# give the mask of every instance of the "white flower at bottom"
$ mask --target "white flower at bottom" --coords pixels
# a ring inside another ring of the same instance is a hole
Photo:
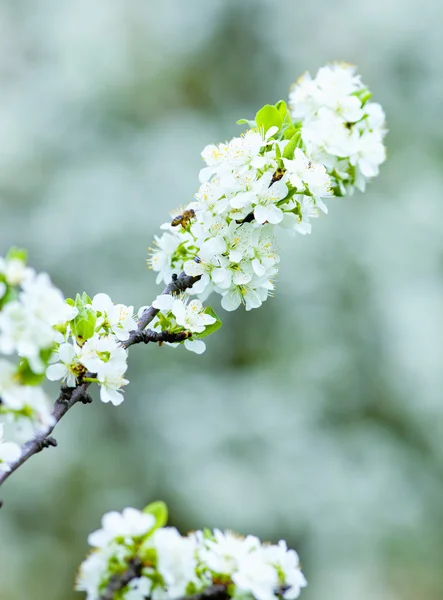
[[[141,577],[132,580],[129,585],[129,590],[124,594],[123,599],[126,600],[144,600],[149,597],[151,592],[152,584],[151,580],[146,577]]]
[[[0,426],[0,472],[6,472],[10,471],[10,464],[14,462],[20,458],[21,454],[21,450],[19,445],[15,443],[11,442],[3,442],[3,423]]]
[[[278,584],[278,575],[276,569],[265,562],[261,552],[257,550],[242,558],[239,565],[238,571],[232,575],[232,580],[240,591],[251,593],[256,600],[275,600],[275,594]]]
[[[195,556],[195,540],[192,538],[183,538],[175,528],[169,527],[165,527],[155,531],[152,537],[149,541],[149,545],[155,548],[157,552],[157,569],[163,578],[167,588],[168,597],[175,598],[185,595],[187,586],[191,582],[197,582],[197,577],[195,572],[197,564]]]
[[[260,547],[260,541],[254,536],[248,536],[244,538],[229,531],[223,532],[217,529],[214,530],[214,540],[204,540],[204,547],[199,551],[199,556],[203,563],[212,571],[223,574],[230,575],[238,570],[238,565],[243,558]]]
[[[118,406],[123,402],[124,398],[120,391],[123,386],[127,385],[130,382],[122,377],[126,371],[128,365],[121,363],[114,364],[111,362],[104,364],[97,376],[98,381],[100,385],[100,400],[105,403],[111,402],[114,406]]]
[[[121,513],[114,511],[105,514],[102,519],[102,529],[96,531],[90,534],[88,538],[88,542],[92,547],[101,548],[108,545],[114,540],[121,537],[126,538],[140,537],[145,534],[155,526],[155,519],[153,515],[144,513],[136,509],[128,507],[124,509]]]
[[[273,566],[277,568],[284,578],[284,586],[289,588],[283,594],[284,600],[295,600],[300,594],[301,588],[306,587],[307,582],[303,574],[300,569],[299,558],[297,553],[293,550],[288,550],[286,542],[281,539],[277,545],[264,546],[263,551],[266,561]]]

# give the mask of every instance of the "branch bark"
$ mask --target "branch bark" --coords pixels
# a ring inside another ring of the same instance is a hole
[[[201,276],[189,276],[182,272],[178,277],[175,273],[171,281],[167,286],[162,293],[163,295],[172,294],[178,294],[193,286],[196,282],[200,280]],[[145,310],[140,319],[138,330],[142,330],[146,328],[149,323],[153,320],[160,310],[151,306]]]
[[[60,394],[55,402],[52,414],[55,420],[54,424],[44,432],[37,435],[22,447],[22,453],[19,459],[10,465],[10,471],[0,473],[0,486],[19,468],[31,457],[47,447],[57,445],[56,440],[50,436],[57,424],[76,403],[81,402],[85,404],[93,402],[87,391],[90,384],[89,382],[80,381],[75,388],[62,387]],[[147,326],[155,317],[159,311],[151,306],[145,310],[139,321],[137,330],[131,332],[128,340],[123,343],[123,347],[128,348],[133,345],[140,343],[159,342],[181,342],[191,335],[187,332],[173,333],[168,331],[158,332],[151,330],[145,330]],[[179,275],[174,274],[171,281],[161,294],[178,294],[185,291],[200,279],[200,276],[190,277],[183,272]],[[87,373],[85,377],[94,377],[94,374]]]
[[[111,578],[106,588],[102,593],[99,600],[114,600],[114,593],[124,589],[132,580],[141,576],[143,565],[138,559],[134,559],[128,563],[128,568],[123,573],[115,575]],[[226,586],[221,584],[215,584],[196,594],[190,595],[175,599],[178,600],[228,600],[229,597],[226,590]]]

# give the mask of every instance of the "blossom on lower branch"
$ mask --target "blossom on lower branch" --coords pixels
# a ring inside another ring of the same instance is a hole
[[[166,527],[167,509],[163,503],[157,502],[146,507],[143,512],[127,507],[122,513],[112,512],[105,515],[102,520],[102,528],[89,536],[88,541],[94,549],[81,566],[76,586],[77,590],[86,592],[88,600],[98,600],[107,588],[112,577],[114,581],[136,564],[138,568],[113,596],[117,600],[144,600],[147,596],[154,600],[171,600],[201,592],[216,584],[225,587],[227,595],[233,598],[264,600],[293,600],[298,597],[302,588],[306,586],[306,579],[301,571],[297,552],[288,549],[284,541],[280,541],[277,545],[261,543],[255,536],[242,537],[232,533],[215,530],[195,531],[183,537],[174,527]]]

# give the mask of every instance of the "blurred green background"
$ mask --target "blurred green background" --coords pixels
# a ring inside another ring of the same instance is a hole
[[[71,600],[82,596],[71,591],[76,569],[87,550],[86,535],[98,526],[103,512],[162,498],[170,505],[172,523],[184,531],[205,526],[228,527],[275,541],[283,537],[299,551],[310,586],[302,593],[303,600],[431,600],[443,598],[443,405],[442,392],[443,270],[442,201],[443,3],[439,0],[330,1],[206,0],[13,0],[0,3],[0,253],[13,244],[28,247],[32,265],[49,273],[66,294],[106,291],[114,301],[137,306],[149,303],[157,293],[153,274],[146,269],[147,247],[172,208],[190,200],[197,188],[202,146],[232,137],[240,131],[236,119],[252,116],[262,104],[286,98],[289,85],[306,69],[315,71],[327,61],[341,59],[358,64],[364,80],[387,111],[389,159],[366,195],[329,201],[330,215],[314,224],[312,237],[280,235],[282,265],[275,297],[257,311],[222,314],[224,325],[202,357],[165,347],[132,348],[126,401],[117,408],[99,403],[76,407],[55,431],[60,447],[42,452],[11,478],[0,492],[5,504],[0,513],[0,600]]]

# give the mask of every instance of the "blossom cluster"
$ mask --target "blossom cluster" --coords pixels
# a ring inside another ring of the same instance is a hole
[[[44,431],[53,424],[49,401],[41,385],[54,346],[61,337],[59,329],[77,316],[77,309],[67,304],[62,294],[51,282],[48,276],[26,266],[26,255],[24,251],[11,249],[6,258],[0,258],[0,355],[0,402],[0,472],[9,470],[9,464],[20,458],[21,450],[19,444],[33,436],[37,432]],[[4,433],[8,434],[10,441],[4,441]]]
[[[121,600],[143,600],[148,597],[154,600],[171,600],[201,592],[215,584],[225,586],[227,594],[233,598],[264,600],[293,600],[298,597],[302,588],[306,586],[306,579],[301,571],[297,552],[288,549],[284,541],[275,544],[264,544],[255,536],[244,537],[228,532],[203,530],[181,536],[176,528],[166,526],[167,510],[163,503],[157,502],[150,505],[142,512],[132,508],[125,508],[122,513],[110,512],[103,516],[101,529],[91,534],[88,540],[93,550],[80,567],[76,590],[87,592],[87,600],[98,600],[111,581],[127,570],[129,565],[139,564],[137,576],[115,593],[114,598]]]
[[[355,187],[361,191],[365,190],[366,182],[378,174],[380,164],[384,162],[386,155],[383,139],[387,132],[384,113],[380,104],[370,101],[372,95],[362,82],[354,66],[343,63],[338,63],[320,68],[314,79],[307,72],[294,84],[289,97],[290,108],[293,118],[299,121],[303,143],[308,154],[315,160],[325,165],[332,179],[335,195],[343,195],[352,193]]]
[[[333,196],[352,192],[355,186],[363,191],[366,181],[377,174],[379,166],[385,158],[383,139],[385,134],[384,115],[380,105],[368,101],[371,95],[363,85],[353,66],[337,64],[320,69],[315,80],[306,74],[295,85],[290,94],[290,107],[283,101],[263,107],[257,114],[254,121],[240,120],[251,127],[247,132],[225,143],[207,145],[201,153],[206,166],[200,172],[200,187],[193,201],[178,212],[171,221],[162,225],[163,234],[156,238],[148,263],[157,274],[157,283],[170,281],[172,274],[183,270],[187,275],[200,278],[187,293],[203,300],[213,291],[221,295],[221,306],[231,312],[244,303],[247,310],[259,307],[273,293],[279,260],[275,235],[277,227],[289,228],[301,234],[311,234],[312,220],[328,212],[326,202]]]
[[[127,368],[127,351],[120,342],[128,339],[130,332],[138,327],[133,315],[134,308],[121,304],[114,304],[108,295],[100,292],[91,299],[85,292],[82,296],[78,295],[75,301],[69,300],[78,312],[77,317],[65,329],[63,342],[56,347],[46,374],[49,380],[61,380],[69,387],[75,387],[79,380],[99,383],[100,389],[100,398],[105,403],[111,402],[115,407],[123,402],[122,388],[130,382],[124,378]]]
[[[5,258],[0,258],[0,472],[7,472],[20,456],[22,444],[34,438],[35,434],[47,435],[55,423],[49,399],[43,387],[45,378],[51,381],[61,380],[66,388],[73,388],[82,383],[98,383],[100,390],[100,397],[103,402],[118,405],[123,401],[122,389],[129,383],[126,377],[128,353],[124,343],[138,326],[133,307],[114,303],[105,293],[99,293],[91,299],[85,292],[74,299],[65,299],[61,291],[54,286],[47,274],[37,272],[26,265],[26,252],[13,248]],[[177,296],[165,295],[158,297],[153,304],[163,310],[152,323],[153,329],[167,329],[171,335],[186,333],[178,338],[192,351],[200,353],[206,348],[201,338],[216,330],[222,324],[212,309],[203,307],[199,299],[189,300]],[[140,316],[146,307],[139,310]]]

